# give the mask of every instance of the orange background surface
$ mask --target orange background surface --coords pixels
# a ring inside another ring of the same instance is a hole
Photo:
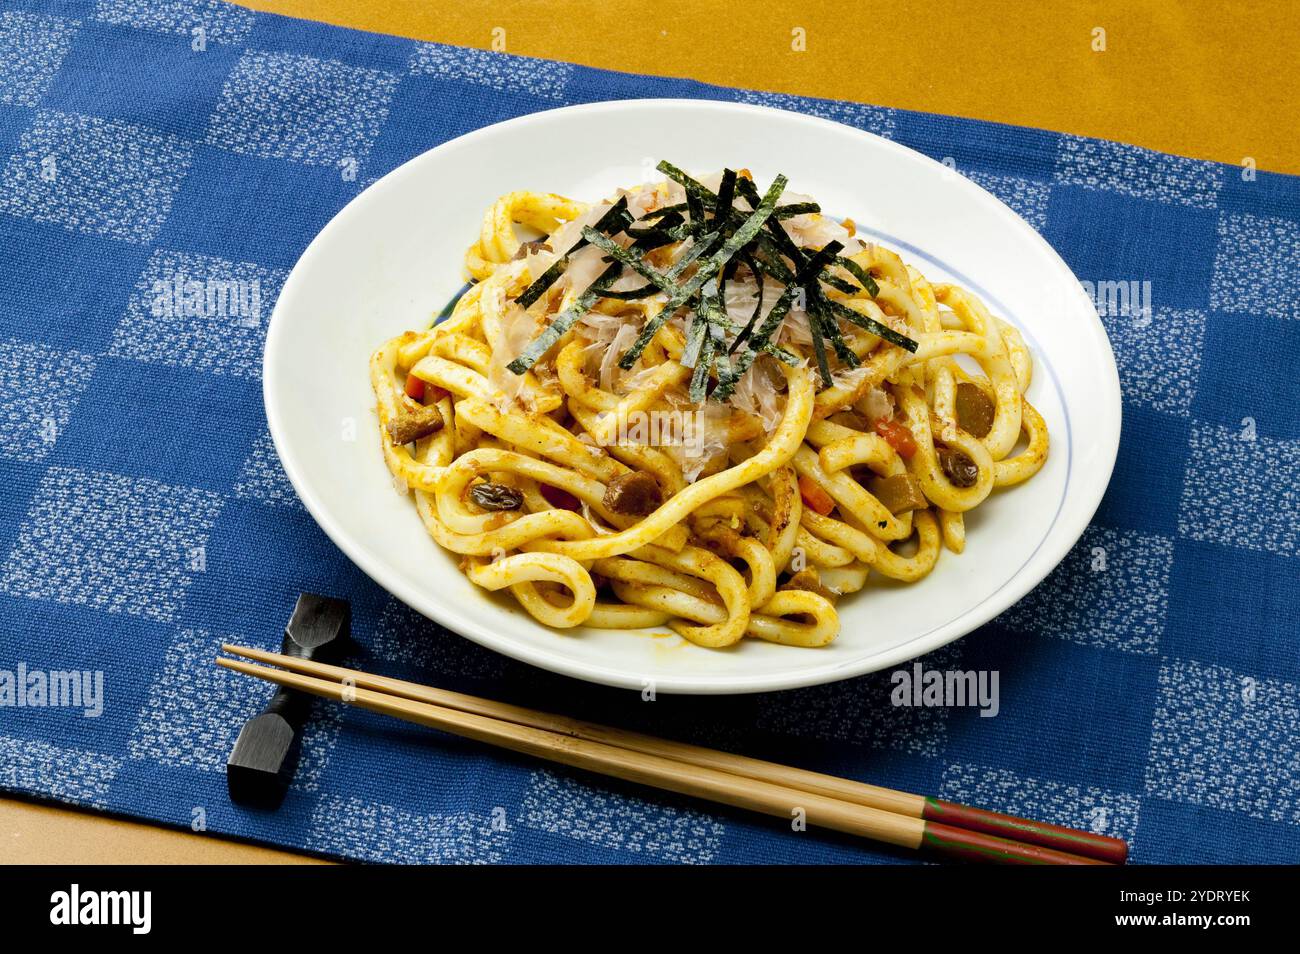
[[[245,6],[357,28],[486,49],[501,32],[508,52],[631,72],[687,77],[722,85],[844,99],[1026,125],[1127,142],[1177,154],[1237,164],[1251,158],[1260,169],[1300,174],[1300,18],[1293,3],[1243,2],[975,2],[971,0],[869,3],[655,0],[645,3],[556,0],[459,0],[455,4],[410,0],[246,0]],[[0,799],[0,859],[16,862],[264,862],[306,860],[296,855],[18,800]],[[1105,30],[1105,52],[1093,51],[1095,29]],[[795,29],[802,29],[807,49],[792,49]]]
[[[819,96],[1019,124],[1122,141],[1188,156],[1237,164],[1252,156],[1259,168],[1300,174],[1300,7],[1293,0],[1212,2],[1061,0],[897,0],[890,2],[659,0],[491,0],[244,0],[243,6],[363,29],[486,49],[491,48],[494,28],[504,29],[505,51],[624,71],[686,77],[722,85]],[[806,51],[792,51],[792,30],[805,30]],[[1093,52],[1093,29],[1105,29],[1106,51]]]

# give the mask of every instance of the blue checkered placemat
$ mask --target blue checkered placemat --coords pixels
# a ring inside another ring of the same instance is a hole
[[[223,764],[238,727],[269,695],[266,686],[216,670],[210,660],[224,639],[274,647],[297,594],[306,589],[351,599],[362,667],[547,708],[559,697],[572,713],[1126,838],[1139,862],[1300,861],[1300,387],[1300,180],[1065,135],[855,104],[733,90],[403,40],[258,14],[214,0],[90,0],[0,7],[0,789],[360,860],[468,862],[879,862],[905,857],[861,843],[596,780],[334,705],[318,709],[293,790],[278,813],[234,808],[226,796]],[[1097,297],[1120,362],[1125,429],[1114,479],[1092,527],[1051,579],[995,622],[924,661],[929,668],[999,671],[1000,710],[892,707],[889,674],[793,692],[736,698],[640,698],[533,670],[438,629],[371,584],[317,529],[281,473],[264,424],[259,375],[264,325],[284,276],[313,235],[370,181],[428,148],[488,123],[565,104],[648,95],[740,100],[809,112],[877,133],[944,160],[1007,202],[1049,240]],[[239,321],[190,314],[163,290],[180,274],[230,288]],[[77,707],[39,706],[34,689],[55,671],[103,672],[103,698]]]

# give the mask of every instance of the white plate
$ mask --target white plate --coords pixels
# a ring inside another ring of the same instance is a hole
[[[609,685],[687,693],[742,693],[825,683],[893,666],[965,635],[1021,598],[1056,566],[1079,537],[1103,496],[1117,454],[1121,412],[1117,369],[1102,325],[1075,277],[1046,242],[1008,208],[964,177],[903,146],[833,122],[763,107],[683,100],[639,100],[595,104],[542,112],[488,127],[437,147],[386,175],[345,207],[311,243],[285,283],[271,320],[264,359],[264,392],[270,431],[288,476],[312,515],[335,543],[373,579],[418,611],[486,647],[550,670]],[[398,495],[381,459],[366,362],[377,345],[406,329],[421,329],[462,285],[462,257],[490,203],[507,191],[527,188],[596,201],[619,187],[647,180],[660,157],[695,171],[748,167],[761,184],[783,171],[796,191],[813,195],[828,213],[847,216],[933,279],[956,281],[982,297],[994,312],[1021,328],[1036,358],[1029,397],[1048,422],[1053,442],[1047,465],[1031,482],[996,494],[969,517],[966,554],[943,553],[933,574],[911,586],[876,585],[840,601],[841,634],[829,648],[800,650],[749,639],[726,651],[702,649],[661,633],[545,629],[511,601],[476,589],[426,534],[410,499]]]

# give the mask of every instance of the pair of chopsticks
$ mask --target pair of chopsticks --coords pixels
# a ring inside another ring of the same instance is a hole
[[[221,648],[230,654],[281,668],[269,669],[236,659],[216,658],[219,666],[294,689],[564,765],[789,820],[802,816],[807,823],[885,843],[973,861],[1016,864],[1123,864],[1128,845],[1120,839],[1034,821],[697,746],[286,655],[227,644]]]

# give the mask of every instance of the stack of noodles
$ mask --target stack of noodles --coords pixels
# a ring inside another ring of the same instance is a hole
[[[745,169],[696,178],[662,162],[666,180],[623,191],[595,206],[550,194],[511,192],[492,205],[465,260],[471,283],[442,322],[384,343],[370,361],[384,457],[402,492],[411,492],[430,537],[461,558],[468,579],[491,591],[507,589],[532,616],[549,627],[668,628],[702,647],[729,647],[747,636],[794,646],[824,646],[839,632],[835,601],[864,587],[871,573],[909,583],[930,574],[943,547],[960,555],[966,543],[963,516],[999,489],[1028,480],[1043,466],[1049,448],[1045,422],[1025,398],[1033,362],[1020,334],[959,286],[930,283],[891,251],[855,237],[855,224],[825,217],[810,198],[789,193],[781,176],[762,194]]]

